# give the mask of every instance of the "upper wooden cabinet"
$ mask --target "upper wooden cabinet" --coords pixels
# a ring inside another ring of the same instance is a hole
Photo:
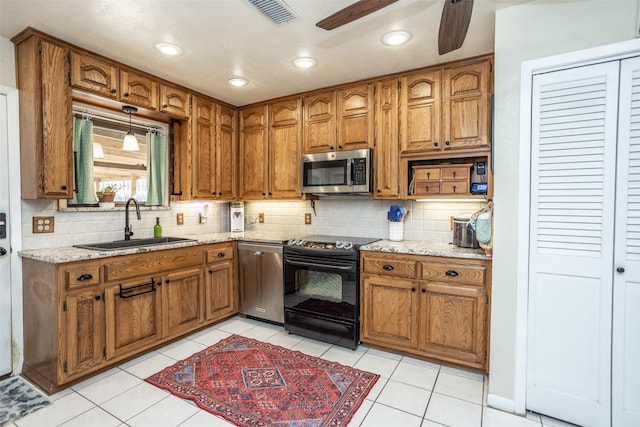
[[[490,145],[490,105],[492,64],[490,60],[455,67],[445,68],[443,74],[444,87],[443,94],[443,131],[445,150],[481,149],[489,150]]]
[[[217,143],[216,158],[216,183],[217,199],[232,200],[236,198],[237,152],[237,109],[228,106],[218,105],[217,112],[217,118],[216,139]]]
[[[99,94],[104,97],[113,99],[152,110],[158,110],[158,82],[150,76],[131,70],[121,68],[104,60],[88,55],[72,51],[71,58],[72,69],[71,80],[73,87]]]
[[[263,105],[240,110],[240,199],[264,199],[268,198],[268,105]]]
[[[19,90],[20,116],[21,191],[23,199],[70,199],[73,195],[73,135],[71,89],[68,82],[69,68],[69,49],[42,39],[34,34],[25,38],[21,34],[12,39],[16,45],[17,81]]]
[[[374,84],[363,84],[333,91],[328,91],[303,97],[303,122],[304,131],[303,150],[305,154],[335,151],[372,148],[374,135]]]
[[[179,87],[161,82],[160,89],[160,111],[170,114],[170,115],[182,118],[188,118],[190,113],[190,95],[188,91]]]
[[[398,80],[394,78],[376,83],[376,102],[374,162],[374,198],[379,199],[396,199],[400,197],[399,166],[398,109]]]
[[[487,59],[467,64],[411,74],[401,77],[400,126],[401,149],[403,154],[438,153],[449,151],[488,151],[490,147],[490,133],[491,60]]]
[[[334,91],[328,91],[318,94],[311,95],[303,97],[303,154],[336,151],[336,103]]]

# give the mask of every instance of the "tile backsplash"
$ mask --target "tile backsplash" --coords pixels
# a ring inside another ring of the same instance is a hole
[[[451,242],[450,217],[475,212],[486,205],[482,202],[451,202],[383,201],[362,197],[331,197],[315,201],[315,213],[311,201],[259,201],[245,202],[245,230],[284,232],[293,236],[317,234],[388,238],[387,212],[392,204],[403,204],[409,212],[404,225],[404,240],[425,240],[443,242]],[[42,200],[22,200],[22,250],[71,246],[75,244],[80,244],[123,239],[124,232],[125,214],[123,210],[91,212],[58,210],[56,201]],[[137,220],[132,206],[130,212],[130,219],[136,238],[152,237],[155,218],[159,216],[164,236],[178,236],[229,231],[229,204],[225,202],[194,201],[190,202],[173,202],[170,208],[162,210],[141,210],[142,220]],[[32,234],[32,220],[33,216],[54,216],[55,233]],[[184,225],[177,225],[176,216],[179,212],[184,214]],[[304,225],[304,213],[311,213],[312,224]],[[207,214],[206,224],[199,224],[199,214]],[[258,213],[264,213],[265,223],[258,223]]]

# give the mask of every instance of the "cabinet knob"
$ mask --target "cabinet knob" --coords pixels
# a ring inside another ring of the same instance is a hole
[[[94,297],[96,301],[99,301],[101,298],[101,296],[99,295],[97,295]]]
[[[116,93],[118,91],[114,88],[112,88],[110,92],[112,93]]]
[[[219,252],[217,255],[217,257],[225,257],[226,253],[225,255],[225,252]]]
[[[429,192],[429,185],[425,185],[425,188],[426,192]]]
[[[623,267],[617,267],[616,270],[616,272],[620,273],[624,273],[625,272],[625,268]]]
[[[334,150],[334,147],[332,146],[329,147],[331,148],[329,149]]]
[[[62,185],[61,188],[61,190],[67,190],[67,186],[66,185]]]
[[[426,293],[426,289],[424,288],[422,288],[421,291],[422,293]]]
[[[168,103],[167,105],[166,103],[162,105],[163,108],[167,108],[168,107]]]
[[[411,291],[414,292],[416,292],[416,288],[414,287],[412,287]]]
[[[455,171],[452,172],[453,178],[457,178],[456,177],[457,172]]]
[[[83,281],[92,279],[92,275],[90,274],[83,274],[79,276],[78,276],[76,280],[80,282]]]
[[[266,193],[263,192],[262,195],[265,196],[266,196]]]
[[[123,95],[124,97],[128,97],[129,95],[128,91],[127,93],[126,91]]]
[[[168,280],[167,278],[165,281],[165,284],[169,284],[170,282],[169,278]]]
[[[450,145],[450,141],[445,141],[445,145],[448,146]]]
[[[453,192],[456,193],[456,185],[453,185]]]
[[[427,172],[427,179],[430,179],[430,172]]]
[[[338,147],[338,149],[342,149],[343,148],[340,144]]]
[[[456,277],[460,274],[457,271],[453,270],[449,270],[444,273],[448,276],[452,277]]]
[[[222,196],[222,192],[219,192],[218,195],[221,196]]]
[[[387,264],[382,267],[385,270],[389,271],[394,270],[394,266],[389,264]]]
[[[437,147],[439,146],[439,143],[438,142],[434,142],[434,146]]]
[[[381,189],[377,189],[377,192],[380,193],[381,191]]]

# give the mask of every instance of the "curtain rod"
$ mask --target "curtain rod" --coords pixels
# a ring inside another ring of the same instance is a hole
[[[128,131],[130,124],[128,121],[111,118],[92,113],[84,112],[76,110],[73,110],[73,115],[81,119],[96,119],[99,121],[104,121],[117,124],[124,128]],[[136,129],[141,130],[148,132],[154,132],[158,134],[164,134],[163,129],[157,127],[141,125],[131,121],[131,127]]]

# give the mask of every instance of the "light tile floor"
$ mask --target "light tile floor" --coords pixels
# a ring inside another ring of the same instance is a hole
[[[11,427],[83,426],[110,427],[128,426],[137,427],[200,427],[232,427],[230,423],[205,411],[190,403],[144,382],[144,378],[234,333],[275,344],[315,356],[379,374],[380,378],[348,426],[375,427],[393,426],[452,427],[565,427],[569,424],[532,413],[522,417],[489,408],[486,403],[488,380],[481,375],[360,346],[356,351],[286,333],[281,327],[238,316],[102,373],[50,397],[52,404],[16,421]]]

